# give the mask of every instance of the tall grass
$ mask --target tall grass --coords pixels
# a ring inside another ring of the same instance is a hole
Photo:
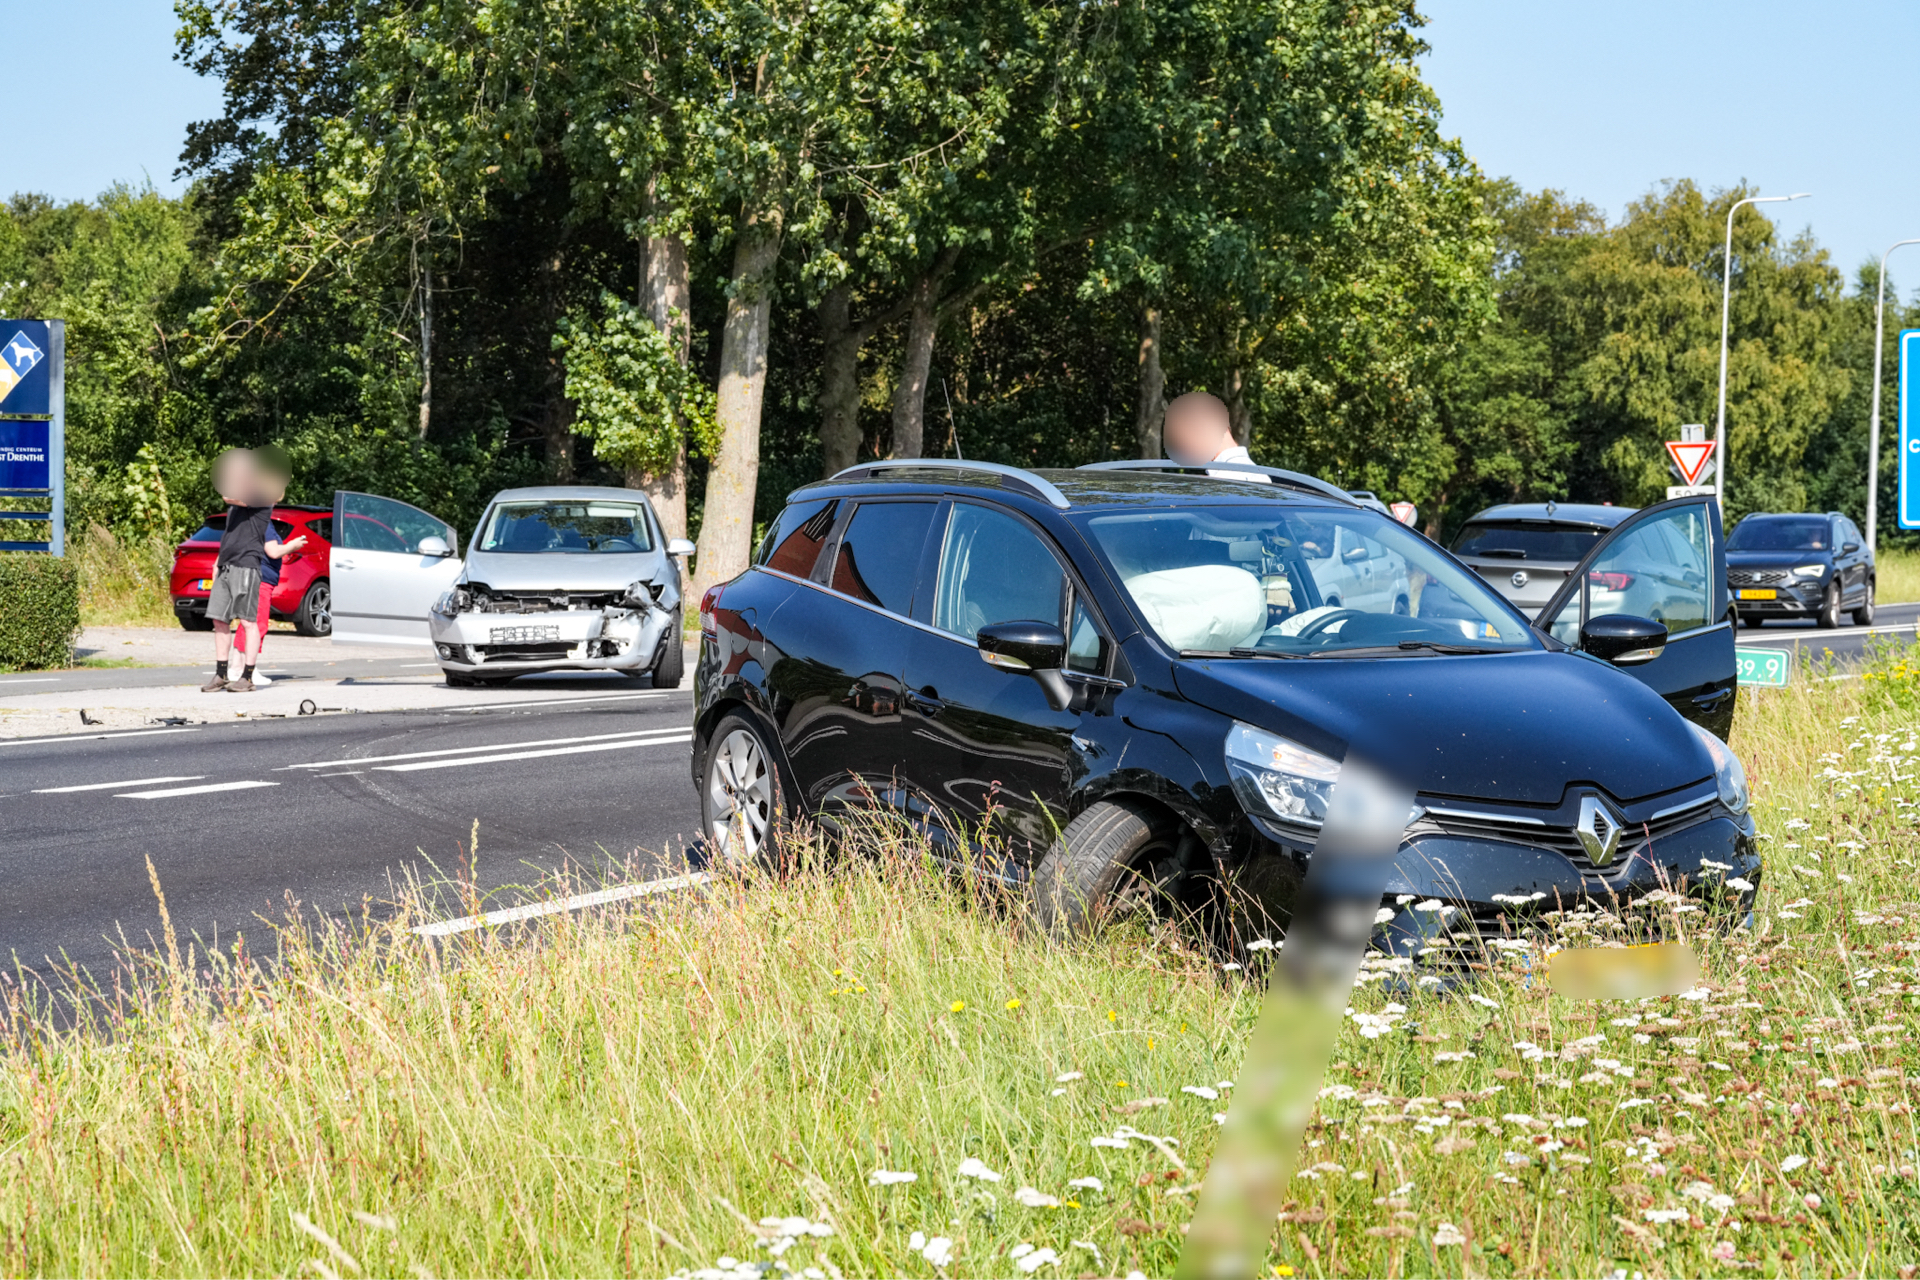
[[[1024,933],[1014,904],[925,867],[915,846],[875,836],[829,863],[807,844],[793,875],[718,879],[692,894],[427,942],[413,926],[483,905],[403,892],[388,906],[237,940],[215,955],[172,937],[105,984],[92,1004],[55,1012],[20,979],[6,989],[13,1032],[0,1073],[0,1267],[12,1273],[738,1273],[741,1263],[820,1275],[1161,1274],[1171,1269],[1256,1003],[1250,982],[1166,932],[1133,931],[1053,945]],[[1920,655],[1888,648],[1861,681],[1803,668],[1788,690],[1743,691],[1734,743],[1750,774],[1768,859],[1751,928],[1711,928],[1716,886],[1660,908],[1702,956],[1703,984],[1683,997],[1619,1003],[1565,1001],[1537,980],[1545,947],[1614,938],[1603,915],[1549,915],[1532,947],[1498,951],[1469,992],[1361,984],[1313,1123],[1270,1264],[1293,1275],[1896,1275],[1920,1263],[1920,1065],[1913,1050],[1920,985]],[[272,952],[272,977],[245,962]]]
[[[1879,550],[1876,557],[1876,597],[1878,601],[1889,603],[1920,601],[1920,550],[1888,549]]]
[[[169,578],[174,556],[174,543],[159,533],[145,538],[118,535],[96,522],[75,538],[69,552],[77,559],[80,577],[82,622],[87,626],[177,626],[169,592]]]

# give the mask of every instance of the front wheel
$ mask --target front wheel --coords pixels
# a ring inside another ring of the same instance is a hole
[[[708,746],[701,792],[703,829],[717,863],[743,865],[766,862],[777,846],[777,827],[785,812],[784,791],[773,751],[757,724],[740,715],[728,715],[716,726]]]
[[[683,631],[679,615],[677,611],[667,632],[663,637],[660,649],[652,669],[652,683],[654,688],[673,689],[680,687],[684,677],[684,656]]]
[[[1833,629],[1839,626],[1841,610],[1841,595],[1839,585],[1836,581],[1830,584],[1816,618],[1817,626],[1822,629]]]
[[[1101,801],[1089,807],[1066,827],[1034,872],[1032,909],[1037,923],[1051,937],[1088,933],[1117,922],[1137,920],[1150,924],[1177,916],[1185,870],[1180,854],[1180,825],[1141,805],[1126,801]]]
[[[1875,597],[1876,583],[1870,579],[1866,585],[1866,594],[1863,603],[1851,613],[1852,619],[1856,625],[1867,626],[1873,623],[1875,615]]]

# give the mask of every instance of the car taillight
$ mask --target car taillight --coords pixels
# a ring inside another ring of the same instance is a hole
[[[700,624],[702,636],[706,638],[716,638],[717,634],[714,616],[714,611],[720,599],[724,584],[713,586],[706,591],[700,604]]]
[[[1629,589],[1636,576],[1630,573],[1611,571],[1590,571],[1588,578],[1590,584],[1604,590],[1619,592]]]

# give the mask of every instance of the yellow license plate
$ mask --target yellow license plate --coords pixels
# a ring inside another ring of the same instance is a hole
[[[1778,598],[1776,589],[1766,588],[1768,589],[1742,589],[1738,591],[1738,598],[1745,600],[1772,600]]]
[[[210,591],[213,580],[206,578],[197,580],[198,589]]]

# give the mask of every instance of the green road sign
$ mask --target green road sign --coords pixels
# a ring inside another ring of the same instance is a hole
[[[1788,685],[1791,666],[1791,652],[1782,649],[1736,647],[1736,661],[1739,685],[1770,687],[1784,687]]]

